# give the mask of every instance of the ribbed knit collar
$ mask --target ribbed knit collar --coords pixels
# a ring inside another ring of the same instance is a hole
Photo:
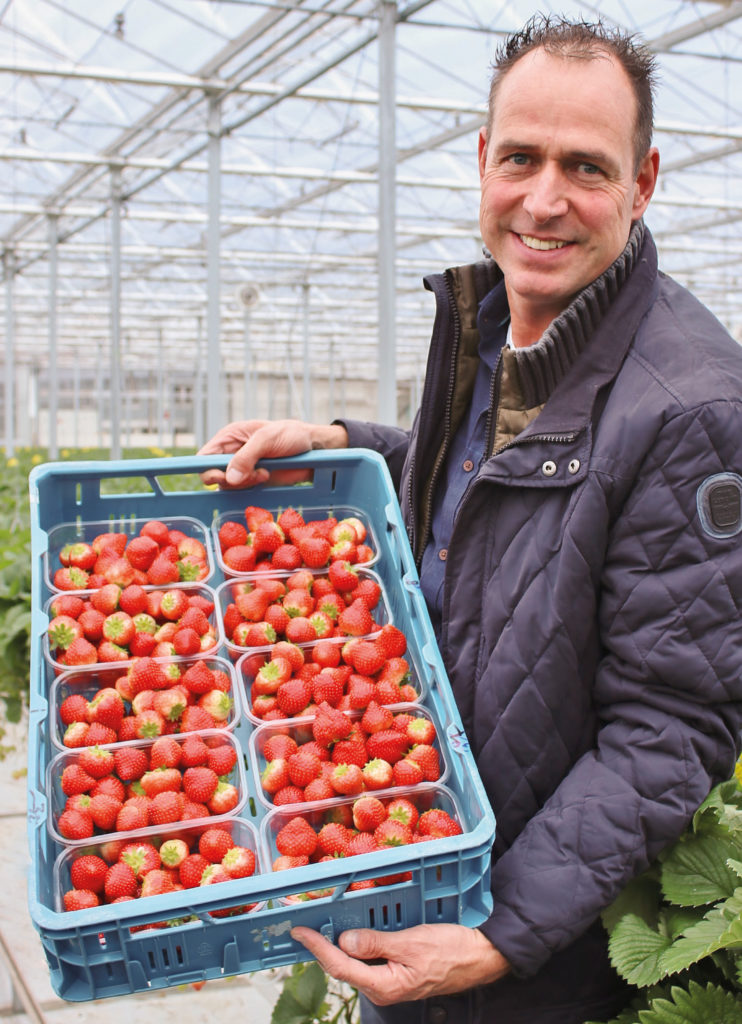
[[[609,268],[576,296],[567,308],[552,322],[538,341],[532,345],[516,349],[515,353],[526,409],[543,405],[589,342],[597,326],[615,299],[619,291],[635,267],[644,242],[645,229],[643,220],[639,220],[633,226],[625,249]]]

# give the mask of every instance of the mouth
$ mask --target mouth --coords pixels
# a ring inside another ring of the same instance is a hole
[[[549,251],[563,248],[569,244],[568,242],[548,239],[542,239],[532,236],[520,234],[518,236],[527,248],[542,251]]]

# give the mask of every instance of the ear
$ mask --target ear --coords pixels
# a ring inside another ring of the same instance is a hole
[[[634,199],[632,209],[632,220],[637,220],[641,218],[646,210],[652,197],[657,182],[659,167],[659,153],[656,147],[651,147],[641,162],[634,185]]]
[[[480,181],[481,182],[483,178],[486,165],[487,155],[487,129],[485,125],[480,128],[478,139],[478,161]]]

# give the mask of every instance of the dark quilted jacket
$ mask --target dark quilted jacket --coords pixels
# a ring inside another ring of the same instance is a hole
[[[742,484],[742,349],[689,293],[657,271],[654,243],[646,231],[640,259],[539,415],[511,444],[485,461],[460,510],[448,551],[441,649],[453,689],[498,824],[492,871],[494,912],[482,929],[522,977],[536,973],[553,953],[568,946],[594,922],[601,909],[682,830],[712,785],[732,774],[742,722],[742,533],[728,524],[718,531],[699,512],[707,480]],[[414,550],[421,552],[424,499],[456,389],[451,363],[460,323],[442,278],[432,282],[440,303],[421,408],[410,440],[396,429],[347,422],[351,446],[369,446],[384,453],[397,480]]]

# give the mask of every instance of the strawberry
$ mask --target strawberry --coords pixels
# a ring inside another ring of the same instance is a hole
[[[156,739],[152,745],[149,753],[150,765],[150,770],[161,768],[179,768],[182,754],[180,744],[171,736],[164,735]]]
[[[200,883],[201,886],[216,884],[231,880],[228,871],[220,864],[210,864],[203,872]],[[220,911],[211,911],[212,916],[219,916]]]
[[[340,594],[331,591],[317,598],[316,605],[316,610],[324,614],[334,623],[336,623],[340,612],[345,609],[346,603]]]
[[[257,554],[264,553],[271,554],[277,550],[285,541],[285,536],[280,526],[274,520],[265,520],[257,525],[254,530],[251,530],[253,548]]]
[[[365,709],[377,696],[377,692],[373,680],[369,677],[356,674],[352,674],[349,678],[347,686],[347,693],[349,704],[352,709]]]
[[[425,744],[418,744],[411,749],[408,754],[408,758],[418,764],[426,781],[437,781],[440,777],[440,761],[437,749],[431,745]]]
[[[370,790],[377,790],[387,788],[393,785],[393,766],[388,762],[378,757],[368,761],[364,766],[362,770],[366,788]]]
[[[218,531],[218,538],[222,554],[227,549],[235,545],[244,546],[247,542],[248,535],[246,527],[240,523],[232,521],[226,521],[220,527]]]
[[[389,730],[393,727],[394,717],[389,708],[378,704],[372,700],[369,703],[361,719],[361,727],[369,735],[376,733],[382,730]]]
[[[393,776],[394,784],[398,786],[413,786],[418,784],[423,781],[424,777],[422,767],[416,762],[409,757],[405,757],[394,763],[393,768]]]
[[[151,537],[144,535],[132,539],[128,544],[125,550],[125,555],[129,562],[134,568],[145,572],[149,569],[160,550],[159,544]]]
[[[267,762],[277,757],[287,757],[294,753],[298,750],[298,745],[295,738],[285,733],[275,733],[266,740],[263,748],[262,753]]]
[[[178,629],[173,638],[173,645],[176,655],[183,657],[187,657],[201,652],[201,639],[199,634],[193,629],[188,627]]]
[[[176,564],[168,555],[166,552],[161,551],[154,559],[146,574],[148,584],[159,586],[180,582],[180,573]]]
[[[210,863],[204,856],[199,853],[192,853],[180,864],[179,871],[179,875],[181,883],[185,888],[193,888],[199,886],[204,872],[208,867]]]
[[[336,708],[343,696],[344,688],[341,677],[332,670],[326,669],[319,672],[311,681],[313,701],[319,706],[325,703],[332,707]]]
[[[316,715],[312,724],[312,732],[315,739],[320,745],[328,747],[345,738],[350,734],[353,728],[353,723],[343,712],[325,702],[319,705]]]
[[[135,627],[132,618],[125,611],[119,610],[105,617],[103,622],[102,631],[102,635],[103,639],[110,641],[122,647],[128,646],[135,633]]]
[[[424,717],[414,717],[407,723],[406,734],[411,744],[420,744],[431,745],[435,739],[436,735],[436,730],[432,721]]]
[[[378,798],[369,795],[360,797],[353,804],[352,810],[353,816],[353,824],[358,831],[372,832],[387,818],[387,810],[384,805]]]
[[[368,676],[375,676],[383,667],[387,659],[381,647],[372,640],[361,640],[351,648],[351,664],[357,673]]]
[[[181,788],[181,774],[177,767],[161,767],[148,770],[141,777],[140,781],[143,791],[148,797],[153,798],[159,793],[168,791],[179,792]]]
[[[128,660],[130,656],[128,650],[112,641],[104,639],[98,644],[97,651],[97,660],[102,663],[113,663]]]
[[[397,627],[390,623],[383,625],[376,639],[376,643],[381,646],[387,658],[402,657],[407,649],[407,642],[404,633]]]
[[[134,871],[128,864],[118,861],[107,870],[104,886],[106,898],[109,903],[122,896],[135,896],[137,891],[137,880]]]
[[[281,855],[274,860],[272,864],[272,871],[278,871],[285,870],[297,867],[306,866],[309,862],[309,857],[306,855],[295,856]]]
[[[141,747],[121,747],[114,752],[114,758],[116,773],[123,782],[140,779],[143,774],[148,770],[148,757],[146,751]]]
[[[69,840],[77,840],[92,837],[94,830],[94,824],[90,813],[79,809],[70,808],[63,811],[60,815],[57,822],[57,829],[60,835]]]
[[[317,835],[317,853],[326,856],[346,856],[348,851],[348,845],[352,832],[343,824],[336,822],[329,822],[322,826]]]
[[[223,828],[211,827],[204,831],[199,840],[198,851],[209,863],[216,864],[220,863],[229,850],[233,849],[236,845],[229,831]]]
[[[299,539],[297,545],[298,551],[303,562],[307,567],[316,569],[325,567],[328,563],[330,559],[331,549],[331,544],[326,538],[314,536],[310,536]]]
[[[105,585],[91,595],[90,602],[92,607],[106,616],[112,614],[118,609],[120,597],[122,590],[117,584],[111,583]]]
[[[298,616],[289,620],[285,630],[285,635],[286,639],[293,643],[299,644],[310,643],[318,638],[316,630],[310,619],[304,616]]]
[[[408,844],[412,842],[412,832],[410,828],[399,820],[386,818],[374,831],[373,835],[378,847],[383,848],[404,845]]]
[[[88,889],[77,888],[66,891],[63,895],[64,911],[71,912],[86,909],[100,905],[100,900],[98,894]]]
[[[62,593],[54,597],[50,604],[50,610],[52,618],[59,616],[67,616],[77,620],[86,608],[86,603],[83,598],[69,593]]]
[[[186,708],[188,698],[182,687],[176,686],[167,690],[155,691],[152,695],[152,708],[168,723],[178,722]]]
[[[194,705],[190,705],[185,708],[180,720],[180,728],[181,732],[194,732],[215,727],[215,721],[208,711],[204,708]]]
[[[149,799],[143,796],[130,796],[123,804],[117,816],[116,823],[116,831],[131,831],[147,827],[149,823]]]
[[[77,694],[73,693],[64,698],[59,708],[59,716],[62,723],[66,726],[76,722],[87,722],[88,718],[88,702],[82,694]]]
[[[373,833],[362,831],[352,836],[349,841],[348,848],[348,855],[351,856],[376,851],[378,847],[373,837]],[[349,889],[361,887],[373,887],[373,880],[367,880],[364,882],[355,882],[350,884]]]
[[[266,764],[261,773],[261,784],[266,793],[274,794],[289,783],[289,776],[287,759],[284,757],[272,757]]]
[[[165,840],[159,848],[159,854],[160,860],[164,867],[172,869],[180,867],[188,856],[190,851],[188,844],[184,839],[175,837]]]
[[[304,526],[305,522],[303,515],[295,508],[290,506],[280,512],[277,518],[278,524],[286,535],[290,535],[292,530]]]
[[[371,632],[374,627],[374,623],[366,603],[362,598],[358,598],[338,615],[338,626],[343,634],[353,636],[363,636]]]
[[[165,869],[160,868],[149,871],[143,880],[140,894],[141,898],[145,898],[149,896],[161,895],[166,893],[175,891],[175,884],[171,872]]]
[[[332,751],[332,763],[337,764],[353,764],[362,768],[368,760],[368,753],[365,743],[359,739],[340,740],[334,744]]]
[[[53,578],[53,584],[58,590],[67,591],[83,590],[87,588],[89,579],[89,573],[82,569],[75,567],[64,567],[55,571]]]
[[[364,600],[370,611],[374,609],[380,601],[382,592],[380,584],[372,578],[367,577],[360,580],[357,586],[349,593],[352,600],[360,598]]]
[[[227,872],[231,878],[238,878],[249,877],[254,873],[256,865],[255,853],[249,848],[242,846],[234,846],[224,854],[220,864]]]
[[[255,569],[256,561],[257,557],[256,552],[252,544],[236,544],[225,549],[222,554],[223,560],[226,567],[234,572],[244,573],[251,572]]]
[[[84,630],[78,620],[66,615],[58,615],[50,621],[47,631],[50,649],[54,651],[67,649],[73,641],[83,636]]]
[[[206,766],[208,763],[209,749],[201,736],[193,735],[185,738],[180,747],[180,754],[182,766],[185,768]],[[152,748],[159,742],[159,739]]]
[[[100,779],[110,774],[114,771],[115,761],[113,753],[109,750],[105,750],[99,746],[91,746],[80,752],[77,764],[95,780]]]
[[[305,802],[304,790],[294,785],[288,784],[279,789],[273,796],[273,803],[277,806],[283,806]]]
[[[267,620],[255,623],[240,623],[233,632],[233,642],[239,646],[248,647],[260,647],[272,644],[276,641],[276,630]]]
[[[271,557],[271,564],[274,569],[288,571],[296,569],[302,565],[302,557],[297,547],[290,543],[283,543],[276,548]]]
[[[182,793],[171,790],[167,790],[158,793],[152,797],[148,812],[151,825],[159,825],[168,824],[180,820],[182,804]]]
[[[244,512],[247,528],[251,533],[255,531],[260,524],[273,521],[273,514],[267,509],[257,506],[247,506]]]
[[[66,765],[61,774],[60,784],[63,792],[66,796],[82,793],[86,793],[91,789],[95,782],[95,778],[88,773],[78,760],[77,762],[71,762]]]
[[[151,657],[145,657],[137,660],[130,668],[128,674],[129,685],[132,696],[142,691],[167,689],[169,681],[163,667]]]
[[[279,708],[286,717],[292,717],[301,713],[307,706],[311,699],[311,684],[304,679],[292,678],[280,686],[277,692],[276,697]]]
[[[230,774],[234,768],[237,762],[237,749],[229,743],[225,743],[215,748],[209,748],[207,766],[213,770],[220,777],[226,776]]]
[[[138,882],[141,882],[147,873],[160,867],[161,863],[160,855],[156,847],[150,843],[145,841],[126,843],[121,852],[118,859],[129,866],[133,871]]]
[[[420,814],[417,826],[418,834],[438,838],[462,834],[462,827],[445,810],[438,808],[433,808]]]
[[[62,741],[64,746],[70,748],[79,748],[87,745],[87,736],[90,728],[88,724],[80,721],[81,722],[73,722],[68,725],[63,734]]]
[[[166,524],[159,520],[149,520],[140,527],[140,536],[152,538],[157,543],[159,547],[164,547],[170,543],[170,531]]]
[[[223,725],[229,718],[233,704],[232,699],[224,692],[218,689],[213,689],[198,698],[198,706],[207,711],[217,725]]]
[[[285,635],[285,633],[291,619],[287,611],[279,603],[272,603],[265,609],[264,619],[273,629],[278,637]]]
[[[386,813],[388,818],[400,821],[414,831],[418,821],[419,813],[412,801],[404,797],[400,797],[390,800],[386,807]]]
[[[304,801],[309,802],[331,799],[337,795],[329,779],[323,775],[323,776],[309,782],[304,789]]]
[[[104,832],[112,831],[115,827],[123,800],[101,791],[93,795],[91,791],[89,811],[96,828]]]
[[[97,643],[103,638],[103,628],[106,618],[103,613],[94,608],[90,607],[85,609],[80,615],[77,620],[84,636],[92,643]]]
[[[312,856],[317,848],[317,835],[307,821],[301,816],[296,816],[288,821],[278,832],[275,837],[275,844],[280,854],[290,857]]]
[[[184,791],[189,799],[197,803],[206,803],[213,797],[219,783],[219,778],[213,770],[207,767],[189,767],[183,774],[182,783]]]
[[[355,795],[363,791],[364,787],[364,778],[362,770],[357,764],[339,763],[335,767],[330,778],[331,785],[339,795]]]
[[[406,752],[409,745],[407,737],[391,729],[382,729],[368,737],[366,745],[370,758],[381,758],[393,765],[396,761],[401,759]]]
[[[239,802],[239,791],[236,785],[230,782],[224,781],[220,779],[213,795],[206,803],[210,813],[214,815],[220,815],[227,814],[236,808]]]
[[[79,637],[73,640],[59,659],[60,662],[69,667],[74,667],[91,664],[95,664],[98,660],[98,655],[96,647],[83,637]]]
[[[154,738],[163,734],[165,727],[165,720],[162,715],[153,709],[143,711],[136,715],[134,727],[135,734],[138,738],[145,739],[149,739]]]
[[[321,639],[312,647],[311,660],[322,668],[335,668],[340,664],[341,656],[341,651],[339,643],[330,639]]]
[[[348,560],[336,559],[330,563],[328,570],[328,577],[335,590],[341,593],[351,592],[358,585],[359,579],[357,571]]]
[[[319,776],[321,771],[321,763],[319,757],[315,754],[300,748],[297,752],[289,756],[287,760],[288,772],[291,783],[302,789],[311,781]]]
[[[108,865],[101,857],[91,854],[83,854],[74,860],[70,868],[70,879],[75,889],[86,889],[98,894],[103,892]]]

